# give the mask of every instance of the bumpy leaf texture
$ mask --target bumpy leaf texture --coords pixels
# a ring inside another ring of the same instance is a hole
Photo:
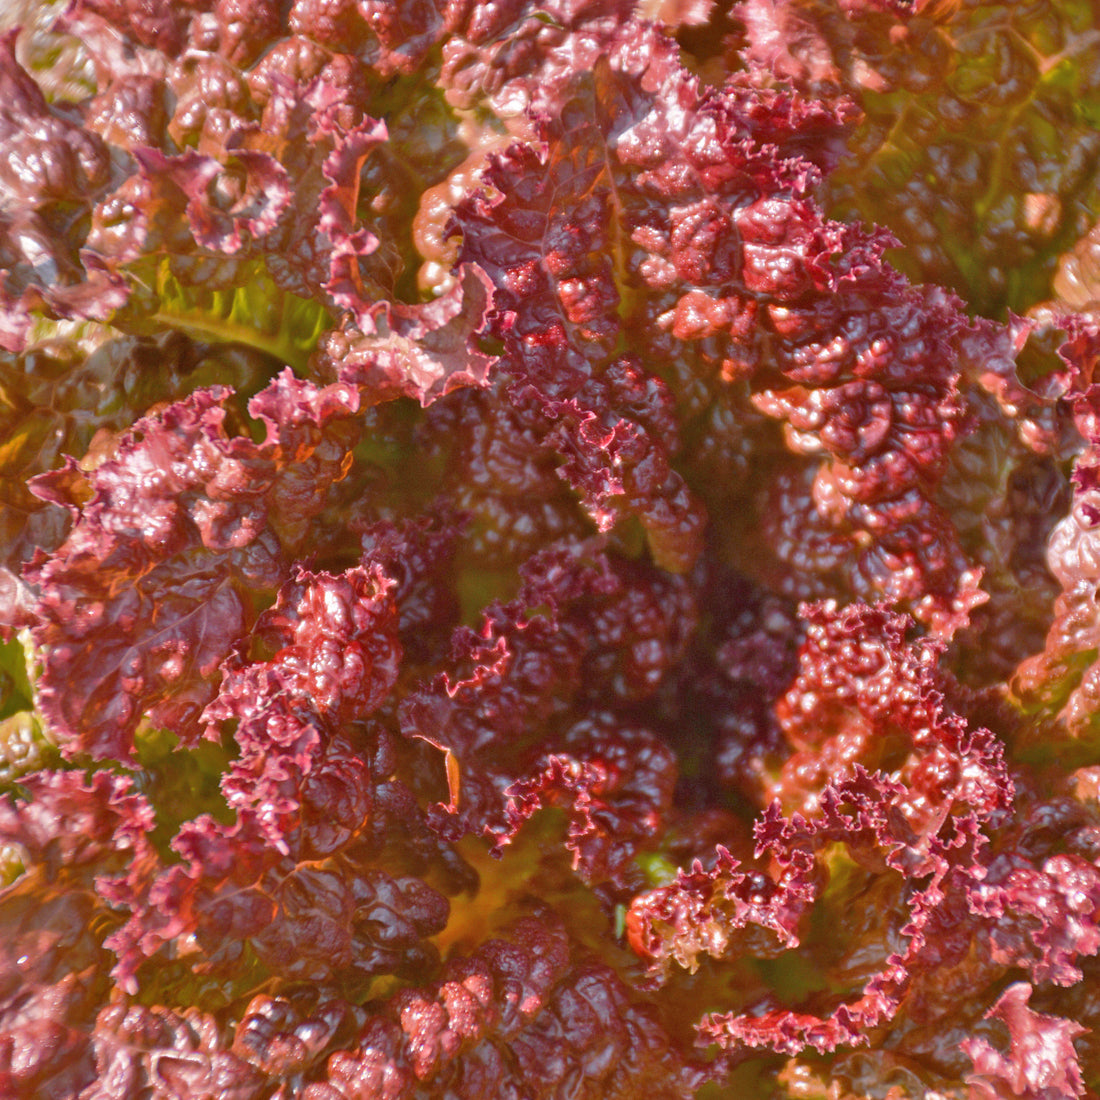
[[[854,594],[903,602],[937,630],[950,634],[982,599],[949,520],[933,500],[950,448],[968,424],[957,383],[966,322],[957,301],[937,290],[909,288],[881,259],[890,238],[825,220],[810,189],[832,157],[827,143],[817,165],[798,156],[797,139],[807,131],[836,135],[849,114],[842,105],[830,110],[794,97],[735,88],[719,94],[701,88],[640,28],[621,41],[590,77],[575,77],[537,152],[528,143],[491,156],[485,178],[498,192],[459,206],[463,259],[479,262],[492,276],[513,393],[542,402],[570,459],[557,471],[580,491],[597,526],[607,529],[623,506],[639,518],[657,562],[683,570],[699,555],[700,505],[682,493],[673,459],[680,443],[666,415],[655,421],[666,385],[687,409],[748,383],[758,410],[783,423],[789,449],[812,462],[760,474],[768,498],[760,518],[779,573],[806,579],[795,595],[815,595],[814,574],[838,574]],[[621,408],[619,393],[638,394],[637,362],[621,357],[623,339],[641,362],[663,364],[650,382],[654,410]]]
[[[1012,788],[999,745],[988,730],[968,731],[960,717],[944,713],[944,699],[936,686],[933,647],[907,647],[904,620],[857,606],[839,614],[830,606],[807,609],[809,632],[803,647],[800,673],[779,708],[780,721],[794,750],[776,787],[776,800],[755,828],[757,867],[744,868],[723,848],[710,871],[698,862],[673,883],[636,898],[626,919],[632,943],[662,974],[672,962],[694,969],[703,953],[722,959],[745,953],[767,957],[800,945],[800,931],[828,874],[819,857],[826,845],[844,845],[856,866],[899,872],[914,882],[907,901],[910,911],[900,942],[855,998],[822,1019],[809,1012],[773,1011],[761,1017],[714,1016],[703,1024],[703,1035],[718,1043],[740,1040],[794,1053],[807,1044],[823,1050],[858,1041],[864,1029],[890,1019],[899,1008],[926,943],[926,927],[949,897],[942,885],[954,869],[979,878],[985,873],[973,865],[982,846],[980,823],[1011,804]],[[863,761],[879,763],[883,751],[889,753],[894,778],[867,771]],[[798,807],[784,817],[782,803]],[[798,787],[808,781],[808,798]],[[851,778],[832,779],[840,771]]]
[[[223,427],[228,389],[201,391],[140,422],[118,441],[113,454],[85,474],[71,458],[62,470],[41,475],[33,485],[43,498],[70,508],[74,527],[51,558],[30,564],[24,576],[38,596],[33,615],[35,643],[48,649],[40,685],[42,709],[69,750],[122,759],[132,753],[132,733],[145,714],[187,739],[194,736],[199,712],[214,693],[218,666],[254,616],[253,592],[275,587],[286,568],[286,555],[302,545],[311,519],[323,508],[327,486],[345,475],[357,429],[347,422],[357,406],[357,392],[341,384],[325,389],[297,381],[287,373],[251,401],[250,410],[266,424],[265,442],[229,437]]]
[[[153,824],[153,809],[127,778],[100,771],[88,781],[80,773],[43,771],[25,778],[20,801],[6,800],[0,811],[0,833],[5,843],[18,845],[25,871],[4,893],[2,903],[5,937],[3,951],[1,1081],[9,1095],[74,1096],[92,1076],[90,1021],[109,988],[104,967],[110,960],[101,943],[103,925],[112,923],[112,916],[95,893],[96,876],[146,864],[154,857],[146,837]]]
[[[249,948],[260,964],[291,979],[365,981],[376,974],[424,964],[433,954],[420,940],[444,927],[448,902],[418,877],[394,877],[372,864],[372,857],[392,830],[404,830],[406,846],[415,847],[418,821],[410,799],[386,777],[384,736],[356,739],[335,732],[379,709],[396,679],[400,654],[391,584],[375,565],[335,576],[297,571],[254,625],[253,642],[276,650],[272,661],[227,660],[221,690],[202,716],[212,726],[235,720],[239,754],[221,778],[222,792],[238,819],[230,826],[208,817],[184,824],[171,844],[187,863],[149,873],[146,867],[102,886],[107,897],[130,908],[133,917],[108,943],[119,956],[116,980],[136,993],[135,975],[145,958],[159,953],[172,959],[189,940],[203,951],[203,972],[247,971]]]
[[[4,105],[0,123],[0,140],[4,147],[2,234],[3,285],[0,289],[0,345],[10,350],[21,350],[32,324],[32,308],[42,308],[70,317],[104,319],[127,300],[125,284],[94,257],[83,257],[67,225],[89,215],[89,200],[110,183],[110,154],[103,141],[51,106],[34,80],[18,64],[15,57],[16,30],[9,30],[0,38],[0,83]]]
[[[1089,609],[1095,587],[1093,560],[1098,430],[1096,415],[1095,369],[1100,348],[1100,329],[1094,315],[1085,313],[1057,316],[1067,338],[1058,349],[1065,368],[1053,377],[1053,389],[1071,407],[1076,428],[1086,443],[1074,463],[1071,504],[1067,514],[1054,526],[1047,544],[1047,561],[1062,590],[1054,603],[1054,615],[1043,650],[1020,665],[1012,686],[1026,704],[1046,703],[1054,718],[1041,724],[1058,738],[1079,738],[1093,732],[1091,700],[1097,675]]]
[[[271,370],[266,357],[242,347],[196,343],[178,332],[166,331],[155,337],[121,337],[104,327],[99,332],[90,326],[81,340],[44,339],[18,355],[0,354],[0,429],[6,442],[0,462],[0,552],[6,567],[14,571],[38,549],[54,551],[64,539],[68,529],[63,513],[34,495],[27,482],[61,463],[64,454],[108,457],[117,437],[154,404],[180,398],[205,385],[220,383],[248,393],[261,388]]]
[[[622,0],[79,0],[20,3],[0,11],[0,1095],[95,1100],[220,1097],[293,1100],[637,1100],[766,1096],[781,1100],[1065,1099],[1100,1094],[1100,550],[1100,211],[1096,183],[1098,16],[1081,0],[1002,5],[966,0],[746,0],[730,5]]]
[[[813,95],[852,95],[867,114],[846,162],[827,184],[830,206],[840,216],[889,225],[905,246],[895,254],[900,267],[914,278],[951,287],[989,315],[1007,306],[1022,311],[1045,297],[1057,255],[1083,233],[1100,214],[1094,119],[1100,90],[1095,15],[1087,5],[1057,0],[1026,6],[970,2],[955,4],[780,0],[745,0],[733,6],[740,33],[727,39],[724,64],[739,67],[733,52]]]
[[[551,1097],[569,1094],[582,1098],[611,1097],[623,1100],[640,1095],[680,1096],[700,1081],[699,1070],[683,1064],[667,1046],[667,1037],[632,1000],[612,970],[594,960],[572,957],[561,931],[537,919],[526,919],[509,930],[509,939],[490,939],[475,956],[448,966],[435,986],[399,992],[365,1026],[355,1047],[330,1059],[327,1081],[305,1091],[306,1100],[336,1100],[369,1094],[389,1098],[458,1095]]]
[[[461,671],[444,672],[411,693],[400,708],[402,732],[443,752],[450,800],[432,807],[435,827],[449,838],[477,830],[506,842],[538,806],[562,799],[573,803],[575,816],[569,846],[592,874],[598,865],[625,859],[642,836],[657,832],[675,779],[675,763],[649,730],[631,728],[619,717],[598,711],[549,738],[575,701],[585,714],[584,697],[604,703],[641,701],[654,692],[681,649],[694,609],[685,585],[645,570],[624,569],[618,574],[604,556],[583,545],[547,551],[529,564],[519,596],[507,605],[490,605],[479,633],[465,627],[456,633],[452,651]],[[620,853],[598,851],[603,846],[623,844]],[[610,819],[602,824],[591,816],[603,812]],[[582,856],[588,836],[595,850]],[[656,580],[657,594],[645,591]],[[633,775],[624,774],[627,757]]]

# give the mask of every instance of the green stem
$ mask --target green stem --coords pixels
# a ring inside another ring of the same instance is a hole
[[[280,334],[266,334],[253,327],[212,315],[178,314],[169,309],[161,309],[152,315],[151,320],[165,326],[177,329],[192,337],[206,342],[242,344],[278,358],[300,373],[306,369],[312,349],[299,348]]]

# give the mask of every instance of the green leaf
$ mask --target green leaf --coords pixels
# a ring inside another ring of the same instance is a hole
[[[274,283],[263,264],[257,260],[246,278],[230,290],[215,290],[183,284],[172,272],[169,258],[163,257],[144,282],[155,298],[151,314],[127,316],[124,309],[114,320],[118,326],[137,333],[157,333],[167,326],[204,342],[241,344],[273,356],[300,372],[304,372],[321,334],[333,325],[333,319],[323,304],[284,291]]]
[[[10,640],[0,645],[0,719],[5,719],[19,712],[33,708],[33,689],[28,670],[28,656],[18,636],[13,636]]]

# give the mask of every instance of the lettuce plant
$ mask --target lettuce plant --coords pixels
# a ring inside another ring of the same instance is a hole
[[[73,0],[11,8],[0,54],[0,1093],[8,1097],[341,1100],[673,1100],[752,1096],[777,1100],[1071,1100],[1100,1091],[1100,24],[1084,0],[1005,5],[968,0],[375,0]]]

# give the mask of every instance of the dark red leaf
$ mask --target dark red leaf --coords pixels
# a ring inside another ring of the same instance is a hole
[[[253,400],[250,410],[267,423],[268,439],[260,445],[224,432],[226,390],[202,391],[141,422],[120,441],[114,456],[80,477],[74,464],[36,480],[38,493],[68,507],[76,519],[70,535],[51,557],[38,559],[24,573],[37,594],[35,638],[49,649],[40,686],[42,705],[70,750],[124,758],[130,755],[132,732],[144,716],[186,738],[194,736],[199,711],[214,696],[221,662],[253,618],[252,593],[277,586],[285,569],[283,553],[299,545],[313,516],[324,506],[327,487],[346,474],[351,438],[342,423],[356,407],[356,394],[339,385],[323,391],[286,375]]]

